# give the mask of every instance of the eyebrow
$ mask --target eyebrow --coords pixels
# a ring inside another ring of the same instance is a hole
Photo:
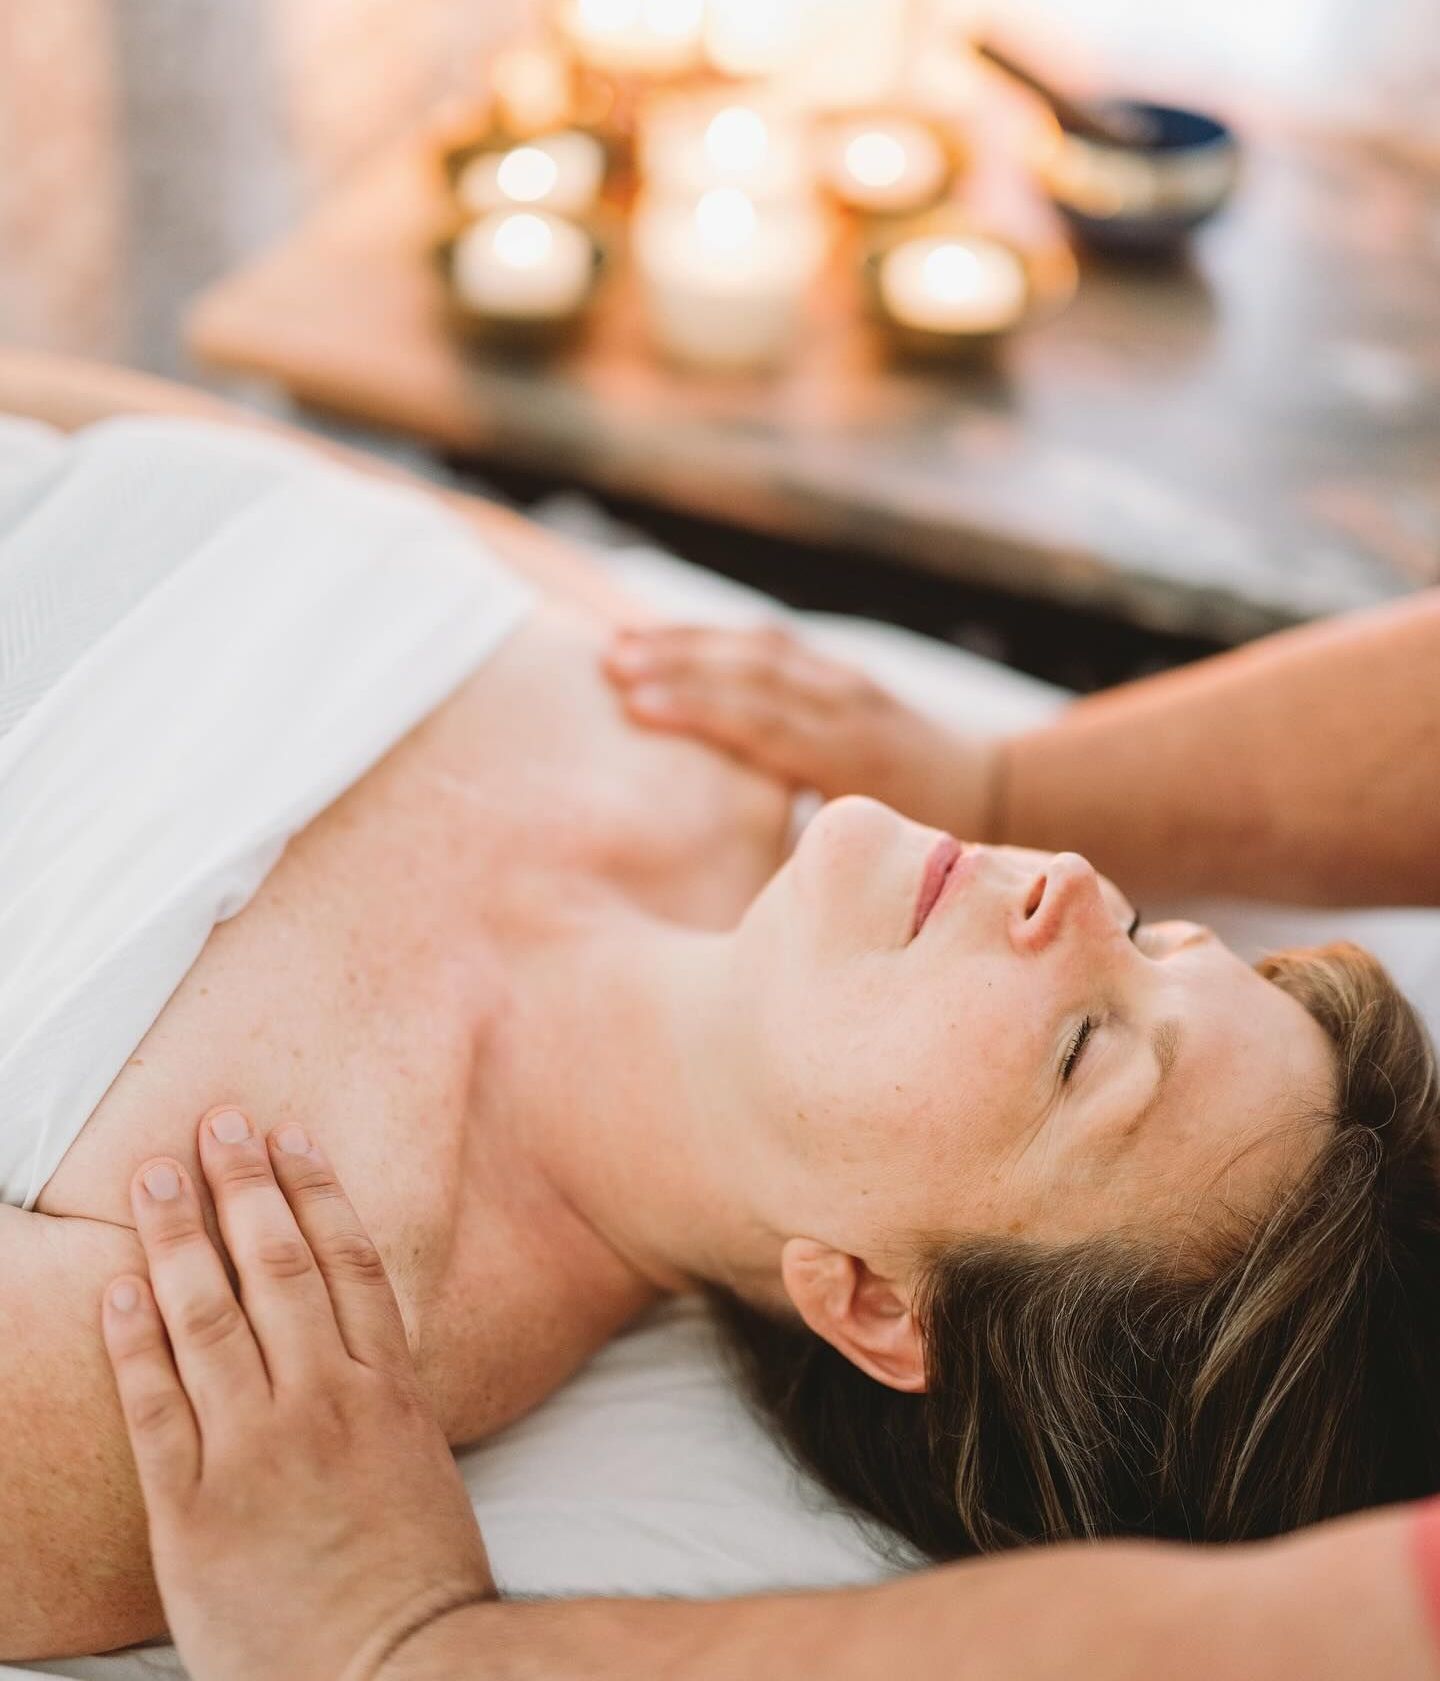
[[[1157,1024],[1151,1036],[1151,1046],[1160,1070],[1160,1078],[1156,1090],[1156,1099],[1163,1093],[1166,1083],[1178,1060],[1182,1042],[1182,1028],[1178,1019],[1171,1018]]]

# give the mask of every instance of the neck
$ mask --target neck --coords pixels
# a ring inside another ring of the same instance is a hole
[[[778,1275],[780,1238],[754,1216],[750,1191],[764,1179],[757,1132],[734,1072],[739,1065],[729,1040],[728,936],[668,924],[615,897],[596,897],[552,911],[547,928],[528,940],[513,975],[511,1026],[501,1053],[506,1103],[520,1147],[543,1179],[638,1283],[668,1293],[684,1292],[703,1280],[749,1288]]]

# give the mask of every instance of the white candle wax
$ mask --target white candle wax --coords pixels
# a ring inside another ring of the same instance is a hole
[[[560,26],[580,58],[593,68],[613,75],[670,76],[692,68],[699,60],[706,0],[564,0],[559,13]]]
[[[915,238],[896,246],[882,261],[879,278],[880,297],[888,314],[903,326],[941,334],[978,335],[1001,331],[1014,325],[1025,311],[1029,290],[1025,268],[1017,256],[1005,246],[979,236],[943,238]]]
[[[824,253],[823,225],[808,204],[764,210],[736,187],[711,188],[694,205],[654,200],[640,207],[635,222],[635,249],[658,339],[670,353],[693,364],[716,368],[754,368],[774,365],[790,350],[797,334],[803,301]]]
[[[455,243],[451,270],[457,294],[464,304],[479,314],[520,321],[560,319],[574,314],[586,301],[593,279],[594,247],[584,232],[573,224],[541,211],[492,212],[466,230]]]
[[[823,175],[837,196],[852,208],[878,213],[899,213],[932,204],[948,184],[950,164],[940,140],[924,123],[902,116],[853,119],[833,126],[822,141]]]
[[[594,137],[577,131],[565,131],[504,151],[483,152],[473,157],[461,172],[456,184],[456,195],[463,208],[475,215],[506,206],[534,206],[568,216],[583,215],[595,207],[604,179],[605,155],[603,146]]]
[[[811,173],[804,132],[792,113],[770,105],[720,97],[687,95],[655,100],[643,120],[639,138],[640,169],[648,186],[658,194],[694,198],[715,185],[737,186],[758,202],[793,197],[809,190]]]

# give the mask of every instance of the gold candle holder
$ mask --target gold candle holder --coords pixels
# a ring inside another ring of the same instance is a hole
[[[443,282],[449,324],[464,338],[496,350],[525,355],[550,352],[575,339],[589,314],[606,265],[606,248],[592,226],[544,211],[505,209],[454,227],[435,245],[434,258]]]
[[[886,221],[923,214],[945,200],[969,162],[969,148],[956,130],[917,111],[897,107],[845,113],[822,121],[815,134],[819,177],[831,197],[842,209],[869,221]]]

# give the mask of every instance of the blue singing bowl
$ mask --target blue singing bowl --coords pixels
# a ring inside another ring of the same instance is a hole
[[[1080,240],[1096,250],[1148,254],[1170,251],[1226,204],[1239,176],[1240,147],[1234,132],[1222,122],[1201,112],[1138,101],[1111,101],[1103,109],[1136,122],[1137,141],[1121,146],[1061,131],[1040,164],[1040,175],[1049,195]]]

